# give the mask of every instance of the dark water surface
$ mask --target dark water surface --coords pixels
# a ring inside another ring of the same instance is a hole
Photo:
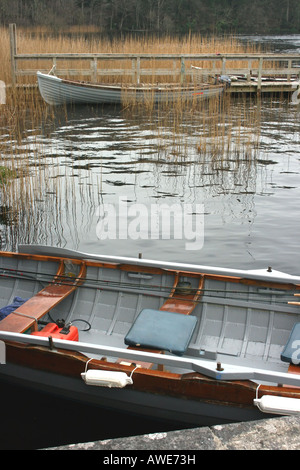
[[[55,124],[30,131],[21,142],[8,142],[8,159],[13,145],[16,158],[27,166],[26,171],[33,173],[26,187],[25,202],[12,229],[2,226],[3,249],[14,249],[18,243],[35,243],[59,246],[92,253],[135,256],[142,252],[144,258],[157,259],[245,269],[269,266],[294,274],[299,274],[299,206],[300,184],[299,123],[299,106],[290,105],[288,97],[264,97],[260,103],[254,98],[232,99],[226,110],[220,110],[221,125],[216,125],[211,117],[205,118],[205,112],[186,112],[179,123],[173,121],[179,116],[171,112],[144,114],[139,110],[128,113],[109,107],[102,108],[80,107],[68,110],[68,117],[58,115]],[[152,209],[166,207],[171,212],[174,204],[182,210],[182,217],[170,221],[170,232],[165,234],[160,220],[155,237],[150,230]],[[183,233],[185,213],[190,214],[191,223],[200,225],[202,240],[187,249],[187,234]],[[219,135],[214,139],[209,128],[216,128]],[[106,214],[115,214],[116,225]],[[124,200],[129,217],[125,218]],[[20,184],[16,179],[11,185]]]
[[[25,194],[26,204],[17,213],[1,218],[2,249],[15,249],[18,243],[39,243],[75,249],[87,252],[136,257],[141,252],[145,258],[246,269],[271,267],[292,274],[300,274],[299,230],[300,226],[300,107],[291,105],[288,97],[268,97],[259,100],[246,98],[232,99],[226,108],[220,108],[216,125],[209,110],[180,113],[173,111],[122,111],[116,107],[94,108],[86,106],[56,112],[55,122],[40,124],[37,129],[28,129],[21,140],[11,141],[5,133],[0,137],[5,150],[4,159],[23,162],[30,177],[31,190],[18,188],[19,180],[14,181],[16,194]],[[121,416],[104,415],[103,411],[71,405],[1,384],[1,397],[10,397],[2,417],[0,440],[2,449],[46,447],[59,444],[143,433],[164,429],[164,424],[134,422]],[[165,204],[170,212],[174,203],[182,218],[171,218],[171,231],[168,237],[161,225],[151,232],[151,210]],[[187,249],[187,239],[180,235],[184,223],[183,214],[187,209],[191,221],[202,230],[198,248]],[[263,42],[268,41],[281,50],[300,50],[300,36],[259,39]],[[117,225],[113,239],[113,225],[103,225],[105,209],[115,210]],[[210,133],[211,126],[215,126],[218,137],[214,140]],[[125,218],[124,201],[129,215]],[[107,240],[101,239],[105,231]],[[129,231],[128,222],[133,222]]]
[[[176,426],[136,416],[118,413],[92,406],[74,402],[24,388],[0,382],[1,398],[5,397],[5,405],[1,409],[0,450],[28,450],[43,449],[81,442],[90,442],[98,440],[104,440],[158,432],[165,432],[178,429]]]

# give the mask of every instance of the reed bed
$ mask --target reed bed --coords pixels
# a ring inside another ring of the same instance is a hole
[[[29,107],[30,103],[36,103],[34,94],[27,92],[23,102],[17,105],[12,96],[1,117],[0,160],[0,246],[5,249],[16,250],[18,243],[63,243],[72,239],[76,245],[76,223],[81,226],[78,216],[84,212],[80,211],[74,216],[76,206],[88,201],[91,206],[93,197],[97,197],[97,191],[92,196],[90,188],[92,175],[85,176],[85,185],[78,185],[81,175],[70,165],[62,165],[62,158],[56,154],[56,149],[47,138],[47,134],[51,135],[54,119],[58,122],[58,116],[52,114],[41,100],[38,107]],[[26,103],[26,112],[21,108]],[[66,234],[69,226],[70,232]],[[18,95],[20,100],[20,91]],[[29,97],[30,93],[34,95]]]
[[[241,43],[235,36],[221,37],[208,37],[191,34],[182,38],[167,36],[160,38],[153,36],[144,36],[140,37],[128,36],[121,38],[109,39],[89,30],[86,34],[81,30],[56,34],[45,28],[35,29],[17,28],[17,52],[27,54],[58,53],[109,53],[128,54],[132,53],[149,54],[196,54],[247,53],[260,52],[257,45]],[[111,83],[116,81],[131,82],[131,76],[129,72],[131,68],[131,61],[122,60],[117,62],[105,60],[98,63],[98,69],[122,69],[127,73],[108,76],[100,76],[99,80]],[[9,36],[8,29],[1,27],[0,52],[3,62],[3,66],[0,72],[0,80],[10,83],[10,67]],[[19,63],[20,68],[30,69],[34,71],[41,69],[50,70],[53,65],[51,61],[26,60]],[[155,61],[154,59],[143,62],[143,68],[151,70],[159,69],[172,70],[174,65],[171,60]],[[87,61],[73,60],[58,63],[61,70],[74,68],[79,69],[89,68]],[[153,77],[150,72],[145,78],[146,81],[168,80],[166,77]],[[195,65],[202,67],[211,67],[210,63],[199,63]],[[188,69],[192,63],[187,61],[186,66]],[[241,68],[246,64],[240,63]],[[84,78],[79,76],[75,78]]]
[[[229,161],[233,161],[237,164],[242,163],[249,163],[255,160],[259,147],[261,118],[259,108],[251,103],[251,98],[246,98],[238,102],[232,103],[232,97],[228,94],[225,99],[218,103],[211,100],[209,103],[209,110],[207,114],[203,116],[202,132],[197,145],[197,152],[204,158],[210,156],[211,160],[226,165]]]

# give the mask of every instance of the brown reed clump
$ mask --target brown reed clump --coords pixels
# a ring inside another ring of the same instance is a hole
[[[250,98],[235,102],[229,93],[222,101],[218,102],[210,100],[208,107],[208,112],[203,116],[202,127],[203,131],[200,137],[197,146],[198,153],[204,158],[210,156],[210,160],[225,163],[229,160],[233,160],[237,163],[251,162],[256,156],[259,148],[261,123],[260,118],[259,106],[252,106]]]

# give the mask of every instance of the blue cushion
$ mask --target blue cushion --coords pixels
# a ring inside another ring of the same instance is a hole
[[[291,332],[287,343],[284,349],[281,354],[281,360],[285,362],[288,362],[294,364],[299,364],[300,362],[300,323],[296,323],[293,327],[292,331]]]
[[[16,296],[13,300],[13,303],[4,307],[0,309],[0,320],[4,319],[7,316],[19,307],[29,299],[23,299],[20,297]]]
[[[125,344],[131,346],[140,346],[146,348],[152,348],[171,352],[178,355],[183,355],[188,346],[197,322],[197,317],[161,310],[143,309],[140,313],[133,324],[125,338]]]

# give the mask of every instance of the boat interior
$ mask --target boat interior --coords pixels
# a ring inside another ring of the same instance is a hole
[[[285,372],[291,364],[280,358],[293,328],[299,322],[300,304],[295,296],[299,295],[296,286],[246,280],[225,276],[184,272],[125,264],[104,263],[78,260],[61,260],[53,258],[26,256],[8,256],[0,256],[1,289],[0,294],[0,309],[11,305],[16,297],[23,299],[24,303],[0,321],[0,330],[22,333],[36,333],[48,324],[61,320],[78,328],[80,342],[124,348],[135,348],[196,358],[212,359],[231,364],[248,365]],[[122,361],[121,357],[107,357],[112,362]],[[148,362],[143,367],[159,367]]]

